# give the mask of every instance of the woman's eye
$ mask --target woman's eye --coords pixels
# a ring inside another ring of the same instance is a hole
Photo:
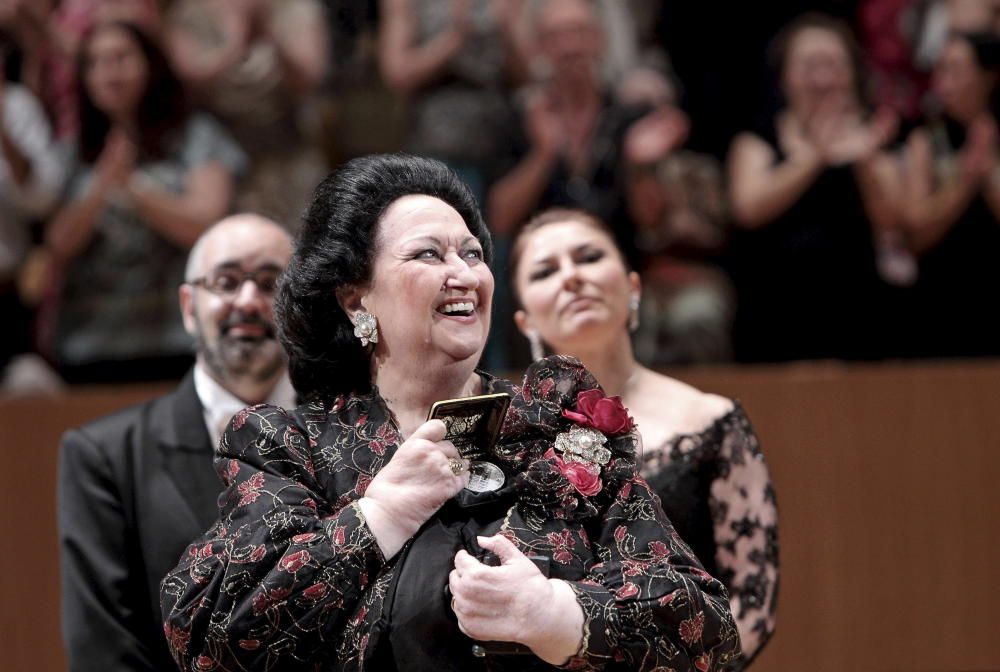
[[[482,250],[476,249],[469,249],[463,253],[463,256],[468,259],[473,259],[477,260],[482,261],[484,257]]]
[[[592,250],[584,253],[581,257],[581,263],[592,263],[601,260],[604,256],[604,252],[600,250]]]
[[[533,281],[541,280],[551,275],[555,270],[551,268],[542,268],[537,270],[536,270],[530,274],[529,279]]]
[[[421,251],[416,254],[414,258],[423,260],[440,259],[441,255],[435,250],[431,249],[427,249]]]

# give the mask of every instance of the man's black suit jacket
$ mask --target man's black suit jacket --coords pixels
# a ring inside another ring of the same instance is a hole
[[[216,500],[223,487],[212,466],[213,452],[191,372],[173,393],[89,423],[64,435],[60,449],[58,509],[62,583],[62,627],[71,672],[118,670],[174,670],[165,641],[159,607],[159,582],[176,564],[189,543],[209,528],[218,515]]]

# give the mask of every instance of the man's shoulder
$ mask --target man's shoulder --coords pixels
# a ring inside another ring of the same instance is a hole
[[[191,393],[182,387],[170,392],[97,418],[79,426],[68,430],[63,434],[62,443],[64,447],[81,443],[100,446],[105,450],[123,450],[128,445],[136,441],[154,419],[165,419],[166,414],[170,413],[179,395]]]

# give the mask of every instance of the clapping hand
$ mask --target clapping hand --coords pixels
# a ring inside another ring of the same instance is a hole
[[[452,0],[451,5],[451,30],[460,38],[460,42],[464,43],[471,31],[472,25],[472,4],[471,0]]]
[[[115,127],[108,133],[105,144],[97,161],[97,178],[99,183],[103,188],[113,191],[124,189],[135,168],[137,157],[137,147],[122,129]]]
[[[845,109],[840,104],[830,103],[818,107],[806,122],[806,139],[820,155],[824,163],[831,166],[849,164],[868,157],[885,147],[898,130],[899,117],[889,108],[879,108],[870,119],[864,120],[855,112]]]
[[[627,160],[633,165],[647,165],[654,164],[665,158],[683,144],[688,136],[690,125],[688,118],[682,111],[670,105],[662,105],[633,123],[629,128],[625,137],[625,152]]]
[[[564,149],[567,141],[567,134],[561,118],[555,110],[551,100],[545,92],[536,92],[529,100],[527,107],[526,125],[529,138],[533,148],[546,157],[552,157]]]
[[[966,141],[961,150],[959,160],[964,175],[973,181],[981,179],[990,173],[997,164],[997,145],[998,133],[996,123],[991,117],[984,115],[974,120],[970,126]]]

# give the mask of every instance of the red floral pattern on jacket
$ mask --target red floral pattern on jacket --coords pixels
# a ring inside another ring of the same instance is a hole
[[[381,398],[376,393],[339,397],[332,405],[309,404],[291,413],[267,405],[252,408],[224,435],[216,465],[229,486],[220,500],[221,517],[161,583],[161,603],[171,652],[181,669],[365,670],[378,641],[376,624],[383,616],[384,600],[396,566],[384,559],[356,504],[368,482],[392,457],[401,439]],[[487,391],[508,391],[513,395],[497,449],[498,458],[515,480],[513,503],[498,529],[526,553],[551,557],[551,577],[565,579],[576,594],[585,620],[581,650],[564,667],[579,670],[721,669],[738,655],[739,641],[722,584],[706,573],[685,543],[678,537],[637,470],[632,434],[610,439],[611,461],[601,469],[602,489],[592,496],[583,495],[563,476],[550,452],[555,436],[573,425],[561,412],[572,407],[579,391],[598,387],[592,376],[574,359],[553,356],[531,366],[520,388],[500,379],[487,378]],[[516,669],[546,668],[543,663],[520,657]]]

